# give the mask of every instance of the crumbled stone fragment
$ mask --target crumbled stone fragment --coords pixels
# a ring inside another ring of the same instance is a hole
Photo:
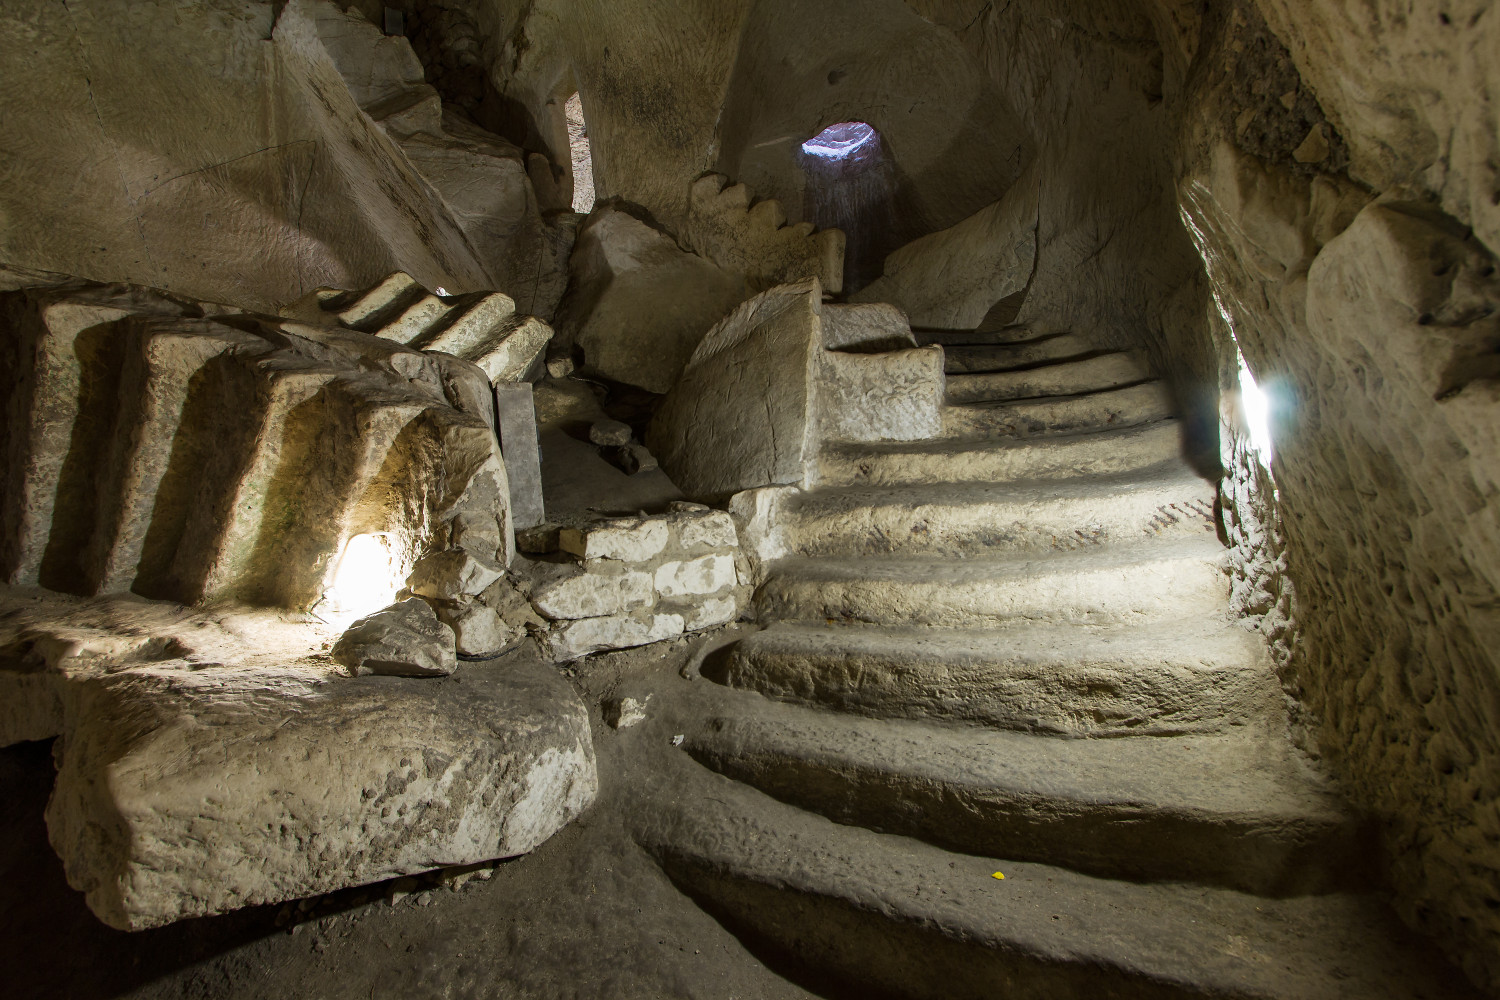
[[[646,708],[652,696],[648,695],[643,699],[637,699],[629,696],[611,699],[604,705],[603,714],[605,722],[613,728],[622,729],[636,725],[646,720]]]
[[[561,550],[585,559],[599,559],[603,558],[634,562],[649,560],[662,552],[671,537],[667,521],[660,519],[624,518],[582,528],[564,528],[559,533],[558,543]]]
[[[358,675],[375,674],[418,677],[450,675],[456,668],[455,639],[453,630],[441,621],[427,602],[417,598],[409,598],[356,622],[346,631],[333,648],[332,658]]]
[[[607,419],[596,422],[590,427],[589,436],[592,443],[601,446],[623,446],[630,442],[633,433],[628,425],[620,421]]]
[[[472,552],[461,549],[450,549],[425,556],[418,561],[407,581],[407,587],[411,592],[420,596],[449,601],[454,601],[481,593],[504,574],[504,569],[492,560],[479,557]]]
[[[1322,124],[1313,127],[1303,142],[1293,153],[1293,158],[1302,163],[1307,164],[1321,163],[1327,159],[1331,152],[1331,148],[1324,132]]]

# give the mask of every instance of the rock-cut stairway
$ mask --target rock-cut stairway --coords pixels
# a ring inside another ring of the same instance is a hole
[[[1286,739],[1280,695],[1259,638],[1228,619],[1223,553],[1212,523],[1213,488],[1184,465],[1169,397],[1134,352],[1101,351],[1075,334],[1036,338],[1013,332],[928,335],[946,349],[948,400],[940,439],[897,445],[825,445],[816,486],[782,506],[786,557],[770,565],[755,600],[764,628],[705,664],[706,683],[690,685],[675,725],[685,738],[640,792],[635,832],[680,887],[761,950],[850,995],[925,998],[1204,997],[1357,999],[1470,996],[1432,952],[1398,927],[1371,880],[1372,832]]]

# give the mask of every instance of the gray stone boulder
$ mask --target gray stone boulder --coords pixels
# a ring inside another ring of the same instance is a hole
[[[455,631],[440,620],[429,604],[420,598],[409,598],[355,622],[343,635],[333,649],[333,660],[349,668],[356,675],[377,674],[416,677],[445,676],[456,670]]]
[[[581,231],[572,257],[569,291],[560,306],[555,324],[560,340],[583,348],[584,371],[662,394],[672,387],[697,345],[710,328],[749,294],[744,278],[678,247],[671,237],[619,210],[606,207],[595,211]]]

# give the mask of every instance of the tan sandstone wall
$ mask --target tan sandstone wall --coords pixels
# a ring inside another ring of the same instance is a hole
[[[222,0],[85,0],[68,4],[19,0],[0,9],[0,92],[24,97],[7,99],[5,140],[0,156],[0,262],[110,281],[128,281],[255,309],[274,309],[321,285],[358,288],[395,270],[406,270],[426,285],[456,292],[493,287],[484,266],[441,200],[383,131],[361,112],[306,17],[288,17],[283,4]]]
[[[1500,436],[1500,355],[1495,104],[1500,23],[1491,3],[1420,4],[1262,1],[1219,5],[1206,19],[1187,95],[1178,191],[1223,314],[1217,339],[1221,356],[1232,355],[1231,327],[1255,376],[1276,397],[1274,482],[1239,450],[1223,492],[1237,567],[1236,596],[1242,610],[1262,614],[1290,692],[1302,700],[1318,746],[1346,779],[1356,801],[1384,820],[1389,867],[1401,913],[1444,945],[1478,982],[1500,990],[1500,618]]]

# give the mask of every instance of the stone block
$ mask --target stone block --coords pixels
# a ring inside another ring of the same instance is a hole
[[[495,384],[494,389],[495,409],[499,426],[501,446],[509,480],[511,511],[515,527],[518,533],[544,523],[544,509],[539,444],[533,391],[529,382]]]
[[[582,348],[585,371],[659,393],[668,392],[707,331],[750,293],[742,276],[725,271],[707,259],[683,251],[672,238],[624,212],[607,207],[596,210],[580,233],[571,261],[569,293],[559,308],[557,323],[560,336]]]
[[[656,590],[664,597],[677,597],[713,594],[737,584],[737,578],[733,557],[729,555],[713,554],[689,560],[682,560],[665,563],[656,569],[654,579]]]
[[[653,420],[647,443],[669,476],[687,495],[708,500],[763,485],[801,483],[804,479],[812,378],[820,345],[818,317],[822,293],[815,280],[778,287],[743,304],[710,331],[693,355],[676,387],[663,400]]]
[[[729,623],[737,618],[739,606],[734,596],[705,599],[684,615],[684,631],[695,631]]]
[[[728,513],[721,511],[707,511],[703,514],[679,515],[674,521],[678,543],[685,548],[705,547],[718,548],[733,548],[738,546],[738,537],[733,519]]]
[[[416,563],[407,581],[407,587],[414,594],[439,600],[456,601],[481,593],[504,574],[504,569],[492,560],[483,558],[466,549],[448,549],[425,556]]]
[[[545,642],[555,662],[569,662],[595,652],[639,646],[674,638],[684,632],[684,619],[680,614],[624,614],[587,618],[562,623],[549,632]]]
[[[522,576],[522,584],[527,590],[532,603],[543,616],[555,620],[583,619],[622,614],[631,610],[650,606],[655,598],[650,573],[636,571],[614,573],[595,571],[574,563],[556,564],[534,564]]]
[[[347,629],[332,650],[333,660],[349,668],[355,675],[377,674],[416,677],[442,676],[452,673],[456,667],[454,631],[439,619],[429,604],[419,598],[410,598],[357,621]]]
[[[459,656],[470,659],[491,659],[512,648],[526,637],[525,629],[505,622],[498,611],[480,602],[438,608],[438,617],[453,630],[455,638],[455,649]]]
[[[244,907],[312,897],[338,889],[526,853],[590,805],[598,786],[586,709],[566,682],[547,666],[516,663],[502,670],[467,666],[455,677],[348,676],[317,654],[328,632],[319,625],[290,622],[282,612],[221,605],[202,615],[168,603],[114,596],[85,603],[52,595],[0,596],[0,706],[30,702],[31,733],[0,733],[0,739],[57,736],[58,774],[46,816],[53,846],[91,910],[113,928],[136,930]]]
[[[657,518],[626,518],[608,521],[582,528],[564,528],[559,533],[559,546],[564,551],[588,560],[610,559],[628,562],[643,562],[658,556],[667,546],[671,534],[667,521]]]

